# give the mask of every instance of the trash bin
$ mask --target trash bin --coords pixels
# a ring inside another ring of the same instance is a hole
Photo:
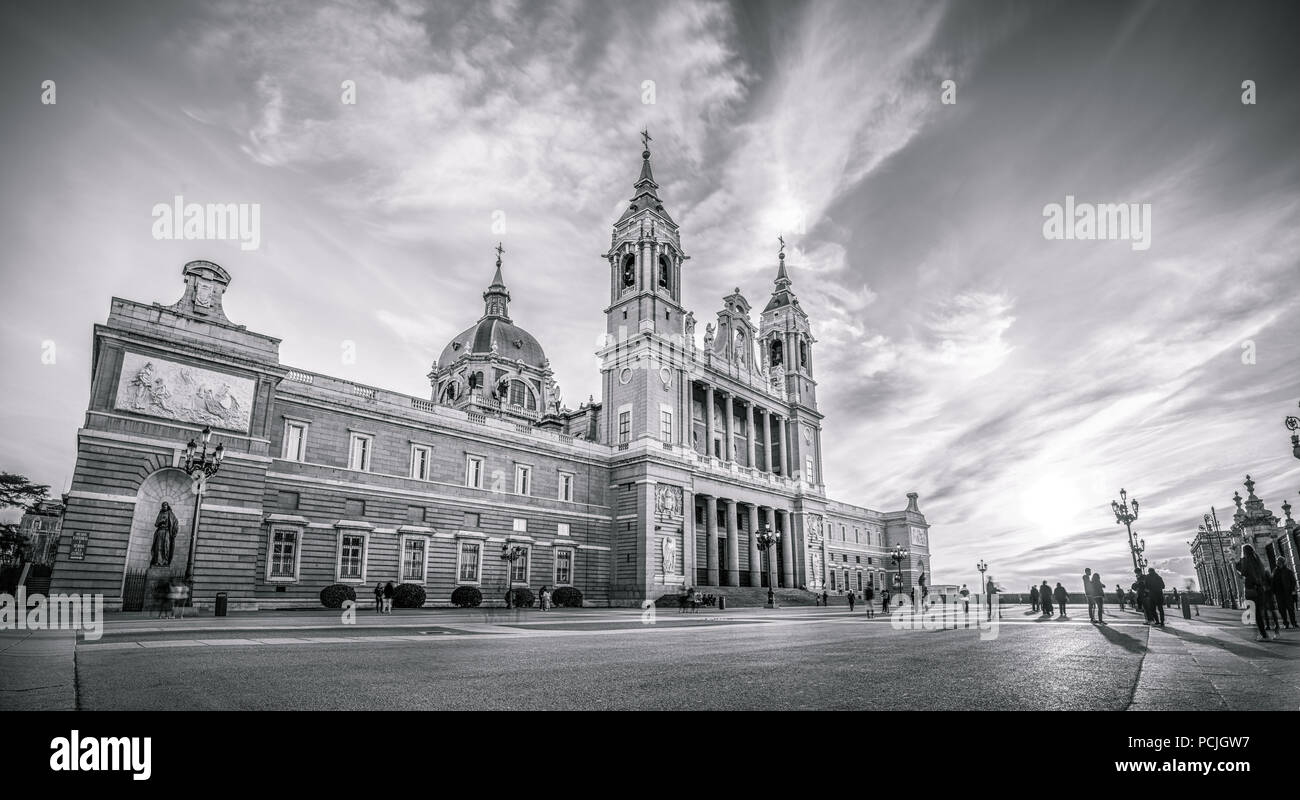
[[[1184,593],[1182,596],[1182,613],[1184,618],[1190,620],[1192,616],[1191,611],[1191,601],[1188,593]]]
[[[226,592],[218,592],[216,595],[215,610],[215,616],[222,617],[227,616],[227,610],[228,596]]]
[[[726,608],[725,596],[719,596],[718,601],[718,610],[723,612]]]

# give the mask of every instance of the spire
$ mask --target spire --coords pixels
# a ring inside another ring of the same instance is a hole
[[[485,317],[500,317],[509,323],[508,308],[510,295],[502,277],[502,255],[504,249],[500,242],[495,249],[497,253],[494,276],[483,296],[485,303]]]
[[[778,255],[779,260],[779,264],[777,277],[774,282],[778,291],[785,291],[789,289],[791,282],[786,271],[784,250],[785,246],[783,235],[779,235],[778,239],[780,243],[780,247]]]
[[[778,236],[780,247],[778,254],[779,263],[777,275],[774,281],[775,288],[771,298],[763,312],[787,306],[798,306],[798,301],[791,288],[792,283],[787,272],[785,262],[785,244],[783,236]]]
[[[649,149],[649,142],[651,139],[647,128],[640,133],[643,141],[643,150],[642,154],[643,162],[640,176],[635,186],[639,189],[642,184],[647,182],[657,188],[657,184],[654,184],[650,163],[651,153]]]
[[[659,186],[654,180],[650,162],[651,154],[648,143],[652,140],[646,128],[641,134],[643,145],[641,170],[638,178],[634,185],[635,193],[628,208],[621,217],[619,222],[623,222],[641,211],[652,210],[674,225],[676,224],[664,208],[662,201],[657,192]]]

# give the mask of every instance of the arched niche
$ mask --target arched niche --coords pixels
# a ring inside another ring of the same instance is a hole
[[[191,480],[185,472],[178,468],[164,468],[149,475],[142,483],[137,493],[125,563],[126,573],[148,570],[150,566],[156,519],[163,502],[167,502],[179,522],[170,565],[173,571],[183,574],[192,530],[195,496],[191,490]]]

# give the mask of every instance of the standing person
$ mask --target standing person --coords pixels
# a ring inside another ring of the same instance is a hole
[[[874,618],[874,608],[873,604],[874,596],[874,587],[872,583],[868,583],[864,593],[864,602],[867,618]]]
[[[1177,587],[1174,587],[1172,591],[1172,599],[1171,603],[1172,607],[1177,608],[1179,607],[1179,600],[1180,596]]]
[[[1266,613],[1266,628],[1271,623],[1276,639],[1280,636],[1280,630],[1277,610],[1275,604],[1276,597],[1272,589],[1273,577],[1272,571],[1265,567],[1264,572],[1264,592],[1265,596],[1264,605],[1264,609]]]
[[[1272,584],[1273,592],[1281,614],[1282,621],[1287,629],[1296,628],[1296,579],[1285,558],[1279,558],[1277,566],[1273,573]]]
[[[1242,558],[1236,562],[1235,567],[1238,573],[1242,575],[1244,583],[1245,598],[1253,603],[1255,620],[1258,631],[1256,641],[1268,641],[1267,627],[1263,609],[1261,605],[1265,595],[1263,587],[1265,571],[1252,545],[1247,544],[1242,547]]]
[[[693,586],[688,589],[686,595],[687,604],[692,613],[696,612],[698,608],[698,601],[695,589]]]
[[[1101,583],[1100,573],[1093,573],[1092,580],[1093,593],[1092,597],[1095,602],[1097,614],[1097,622],[1104,625],[1104,584]]]
[[[1085,600],[1088,606],[1088,611],[1090,622],[1096,622],[1094,610],[1096,596],[1094,592],[1092,578],[1092,570],[1086,567],[1082,577]]]
[[[1154,567],[1150,567],[1145,580],[1150,618],[1153,624],[1161,627],[1165,626],[1165,617],[1163,597],[1163,591],[1165,587],[1163,579],[1159,576]]]
[[[1063,619],[1068,618],[1067,608],[1069,599],[1067,590],[1063,587],[1062,583],[1058,581],[1053,594],[1059,613],[1058,619]]]
[[[1135,580],[1132,585],[1133,598],[1133,602],[1135,610],[1140,608],[1146,617],[1146,621],[1149,625],[1152,620],[1146,601],[1146,590],[1144,577],[1140,569],[1135,569]]]
[[[550,594],[546,585],[543,585],[539,592],[539,606],[542,611],[548,610],[551,597],[550,599]]]
[[[383,614],[383,603],[384,591],[382,582],[377,582],[374,589],[375,603],[375,610],[377,614]]]
[[[963,611],[965,615],[969,615],[969,600],[970,592],[966,584],[963,584],[959,593],[962,599],[963,605]]]
[[[996,596],[998,592],[997,588],[992,578],[989,578],[985,586],[987,609],[987,619],[991,621],[992,617],[992,611],[996,601]],[[999,609],[999,617],[1002,615]]]
[[[1045,578],[1039,586],[1039,596],[1040,608],[1042,612],[1041,616],[1050,618],[1053,614],[1052,596],[1052,592]]]
[[[1037,612],[1039,609],[1039,589],[1035,586],[1031,585],[1029,593],[1031,608],[1031,612]]]
[[[395,585],[390,581],[385,584],[383,591],[383,610],[385,614],[391,614],[393,598],[395,593]]]
[[[888,590],[882,588],[882,614],[889,614],[889,604],[890,598]]]
[[[1120,611],[1124,611],[1125,601],[1125,591],[1122,586],[1117,584],[1116,591],[1116,600]]]
[[[848,601],[851,614],[854,611],[855,605],[856,596],[853,590],[851,588],[847,596]]]
[[[829,596],[828,592],[824,590],[821,596],[822,606],[829,606]]]

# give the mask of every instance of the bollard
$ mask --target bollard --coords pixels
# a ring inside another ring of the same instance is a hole
[[[215,610],[215,616],[219,617],[223,617],[227,615],[228,596],[226,592],[218,592],[216,595]]]

